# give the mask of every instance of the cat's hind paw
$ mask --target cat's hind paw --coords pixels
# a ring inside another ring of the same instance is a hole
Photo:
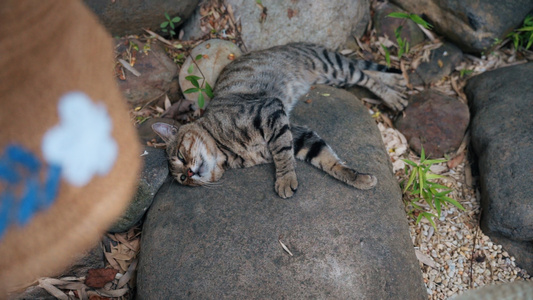
[[[352,169],[347,168],[346,171],[346,180],[344,180],[346,183],[358,189],[365,190],[373,188],[377,183],[377,178],[374,176],[370,174],[359,173],[356,171]]]
[[[275,184],[275,189],[278,194],[281,198],[288,198],[293,196],[296,191],[298,187],[298,183],[296,175],[297,174],[293,171],[288,173],[283,176],[277,178]]]

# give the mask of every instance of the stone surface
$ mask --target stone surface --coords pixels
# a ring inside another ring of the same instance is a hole
[[[157,44],[152,44],[149,46],[150,50],[145,54],[143,50],[145,44],[139,40],[133,39],[116,39],[116,50],[119,54],[126,53],[126,49],[130,48],[130,43],[135,43],[140,51],[130,50],[136,56],[136,61],[133,67],[140,73],[140,76],[136,76],[129,71],[125,69],[125,80],[118,79],[118,83],[119,87],[127,101],[133,105],[140,105],[157,99],[167,94],[171,101],[179,100],[178,93],[179,88],[178,79],[178,67],[166,53],[162,47]]]
[[[348,164],[363,172],[370,172],[378,177],[378,184],[373,190],[361,191],[344,184],[303,162],[298,162],[297,171],[300,185],[297,193],[289,200],[279,199],[274,190],[274,169],[272,164],[226,171],[220,185],[210,188],[188,187],[170,183],[163,186],[149,212],[143,229],[142,246],[137,281],[137,299],[193,298],[198,299],[282,299],[286,298],[351,299],[427,299],[419,267],[410,239],[399,186],[392,173],[390,161],[375,123],[364,106],[348,92],[330,87],[318,87],[306,97],[311,103],[299,103],[292,115],[293,122],[307,125],[322,135]],[[284,251],[279,241],[286,245],[293,256]]]
[[[186,90],[194,87],[190,80],[185,79],[187,76],[192,75],[205,78],[211,87],[214,87],[219,74],[225,66],[242,54],[237,45],[229,41],[217,39],[211,39],[200,44],[191,51],[191,55],[187,57],[180,70],[179,75],[179,83],[182,91],[186,91]],[[198,106],[198,92],[184,94],[185,98]],[[203,108],[207,106],[210,99],[204,92],[205,102]],[[192,63],[193,65],[192,72],[189,74],[189,69]],[[202,55],[202,59],[196,60],[198,55]],[[199,84],[202,85],[202,80],[199,80]],[[193,59],[194,57],[195,65]]]
[[[411,21],[413,20],[388,17],[386,16],[393,12],[404,12],[403,10],[395,5],[388,2],[382,2],[377,4],[374,10],[373,23],[374,21],[374,27],[378,36],[387,36],[393,43],[397,45],[395,34],[395,30],[400,26],[402,26],[401,34],[400,35],[402,39],[406,39],[408,40],[410,48],[424,41],[425,35],[415,22]]]
[[[225,2],[232,6],[236,18],[240,20],[242,27],[242,38],[248,51],[264,49],[272,46],[285,44],[291,42],[310,42],[324,45],[330,48],[334,49],[354,40],[352,36],[361,36],[364,32],[369,20],[369,0],[349,0],[315,1],[311,0],[285,1],[279,0],[262,2],[266,10],[266,17],[262,17],[263,11],[254,1],[244,0],[229,0]],[[194,28],[199,28],[199,21],[191,22],[184,25],[184,32],[196,32],[196,34],[186,34],[185,37],[191,38],[199,38],[204,34]]]
[[[113,232],[123,232],[128,230],[141,220],[145,213],[153,202],[154,197],[161,186],[168,176],[168,162],[167,162],[164,149],[158,149],[144,145],[144,151],[148,154],[142,155],[144,163],[143,169],[139,177],[138,189],[134,197],[126,210],[123,214],[113,225],[108,231]]]
[[[456,66],[460,63],[463,57],[463,54],[461,50],[453,44],[445,42],[442,46],[431,51],[429,62],[421,62],[413,72],[409,74],[409,83],[415,86],[425,84],[427,85],[438,82],[445,76],[449,75],[454,71]]]
[[[426,16],[426,20],[434,26],[434,30],[442,34],[452,41],[462,49],[467,52],[481,53],[488,50],[493,46],[495,39],[504,39],[506,34],[521,24],[526,15],[533,9],[533,1],[529,0],[502,1],[498,0],[392,0],[397,4],[408,12]]]
[[[469,123],[470,118],[468,106],[457,99],[445,95],[439,92],[430,90],[427,90],[410,97],[408,106],[395,122],[395,126],[407,139],[410,147],[420,155],[422,143],[425,150],[426,156],[433,158],[441,158],[447,153],[457,150],[461,143]]]
[[[121,36],[133,34],[141,34],[145,33],[143,29],[160,30],[160,24],[166,20],[164,15],[165,11],[172,18],[178,16],[183,20],[178,25],[189,17],[197,6],[199,0],[153,0],[149,1],[139,0],[121,0],[117,1],[103,0],[84,0],[84,2],[99,18],[101,22],[113,36]]]
[[[533,116],[532,103],[533,87],[530,82],[533,77],[533,62],[516,66],[508,67],[484,73],[469,80],[465,90],[471,104],[472,121],[471,130],[473,149],[478,158],[480,176],[481,204],[483,211],[481,222],[482,228],[489,236],[498,235],[516,241],[533,243]],[[519,265],[526,260],[517,255],[517,261]],[[528,266],[527,271],[533,273],[533,265]],[[508,252],[514,255],[514,251],[509,247]]]
[[[17,294],[10,295],[9,298],[11,300],[33,300],[37,299],[42,300],[57,300],[57,298],[53,296],[44,289],[38,286],[32,286],[27,288],[24,292]]]

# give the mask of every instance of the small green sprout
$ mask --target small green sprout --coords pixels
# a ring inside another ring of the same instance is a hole
[[[160,25],[162,32],[169,33],[171,38],[171,39],[176,35],[175,28],[176,28],[176,24],[180,22],[181,18],[177,16],[171,19],[167,12],[164,13],[166,21],[162,22]]]
[[[414,208],[409,213],[411,216],[415,210],[419,213],[415,224],[418,224],[422,218],[426,218],[436,230],[437,229],[433,218],[440,218],[443,205],[447,207],[449,203],[462,210],[466,209],[457,201],[447,196],[452,190],[447,187],[432,181],[433,180],[446,177],[436,174],[430,173],[430,167],[435,164],[448,161],[445,159],[436,159],[434,160],[426,159],[424,149],[422,146],[420,161],[418,164],[408,159],[403,159],[404,162],[410,166],[410,170],[405,170],[408,175],[408,180],[403,189],[403,194],[415,196],[413,198],[405,201]],[[417,203],[423,199],[430,207],[430,211],[426,211],[422,206]]]

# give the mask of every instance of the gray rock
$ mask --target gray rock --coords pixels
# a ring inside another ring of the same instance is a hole
[[[488,50],[493,46],[495,39],[504,39],[505,35],[520,24],[528,13],[533,9],[533,1],[529,0],[501,1],[499,0],[392,0],[397,4],[404,9],[409,12],[425,16],[427,21],[434,26],[434,30],[442,34],[452,41],[462,49],[467,52],[481,53]]]
[[[424,41],[425,35],[415,22],[408,19],[404,19],[387,17],[387,15],[393,12],[404,12],[402,9],[388,2],[381,2],[383,3],[378,3],[374,10],[373,23],[374,21],[374,27],[378,36],[387,36],[391,41],[397,45],[395,34],[395,30],[401,26],[402,26],[401,34],[400,35],[402,39],[406,39],[408,40],[410,48]]]
[[[457,99],[445,95],[439,92],[431,90],[426,90],[418,94],[413,95],[409,100],[409,105],[404,112],[395,122],[397,129],[404,134],[411,148],[420,155],[421,151],[421,145],[423,145],[426,155],[432,158],[439,158],[450,152],[457,150],[461,143],[469,123],[470,117],[468,106]]]
[[[289,200],[279,199],[274,190],[274,169],[272,164],[227,171],[218,187],[197,188],[168,183],[163,186],[148,214],[143,230],[142,247],[137,280],[137,299],[191,298],[196,299],[283,299],[287,298],[350,299],[427,299],[426,292],[410,239],[399,184],[393,176],[390,161],[375,123],[359,100],[345,91],[329,87],[317,87],[307,96],[312,102],[298,104],[292,116],[293,122],[308,125],[324,137],[347,163],[360,171],[374,173],[379,179],[377,187],[367,191],[357,190],[328,176],[304,162],[298,162],[297,171],[300,186],[297,193]],[[280,241],[293,253],[293,257],[283,250]]]
[[[155,195],[168,176],[168,163],[164,149],[158,149],[146,146],[143,149],[149,154],[143,155],[144,164],[143,169],[140,175],[137,192],[125,212],[113,225],[108,231],[111,232],[123,232],[128,230],[140,221],[152,203]]]
[[[337,48],[353,40],[353,36],[361,36],[364,32],[369,20],[369,0],[350,0],[316,1],[311,0],[289,1],[278,0],[262,2],[266,10],[266,17],[262,18],[262,11],[255,1],[243,0],[229,0],[225,2],[232,6],[236,18],[241,20],[242,28],[242,38],[248,51],[263,49],[292,42],[310,42],[325,45],[333,49]],[[193,28],[198,28],[198,22],[190,22],[185,25],[183,31],[188,32],[196,32],[196,34],[185,34],[189,38],[197,38],[204,35]]]
[[[454,71],[456,66],[460,63],[463,57],[462,51],[453,44],[445,42],[442,46],[431,51],[429,62],[422,62],[413,72],[409,74],[409,82],[415,86],[424,84],[429,85],[437,82]]]
[[[160,24],[166,20],[164,14],[166,11],[172,18],[178,16],[183,20],[176,25],[180,24],[190,16],[198,4],[199,0],[153,0],[149,1],[139,0],[122,0],[118,1],[100,0],[84,0],[84,2],[99,18],[101,22],[113,36],[136,35],[145,33],[143,29],[160,30]]]
[[[13,294],[8,297],[8,299],[13,300],[37,300],[35,299],[42,300],[56,300],[58,299],[49,293],[44,289],[38,286],[31,286],[22,292],[18,294]]]
[[[482,229],[490,236],[500,236],[519,242],[533,243],[533,115],[532,104],[533,86],[530,81],[533,76],[533,63],[503,68],[481,74],[470,79],[465,89],[471,104],[472,121],[471,130],[473,149],[477,156],[479,164],[482,214]],[[519,265],[526,260],[517,255],[517,261]],[[533,272],[533,264],[529,264],[528,272]],[[515,255],[514,249],[508,248],[508,253]],[[533,254],[529,252],[530,261]]]
[[[178,76],[178,67],[166,53],[162,47],[155,43],[150,45],[150,49],[146,54],[142,53],[144,43],[135,39],[116,39],[117,46],[116,51],[119,53],[125,52],[128,47],[130,42],[136,44],[141,52],[136,52],[136,62],[133,67],[140,73],[140,76],[136,76],[129,71],[125,69],[125,80],[118,80],[118,85],[124,96],[129,103],[133,105],[140,105],[155,100],[168,94],[170,100],[174,101],[179,99],[178,93],[179,89]]]

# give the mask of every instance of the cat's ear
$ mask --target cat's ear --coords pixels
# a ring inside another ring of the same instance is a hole
[[[172,125],[165,123],[158,122],[151,125],[151,126],[155,133],[156,133],[163,139],[165,143],[168,143],[175,138],[178,132],[178,128]]]

